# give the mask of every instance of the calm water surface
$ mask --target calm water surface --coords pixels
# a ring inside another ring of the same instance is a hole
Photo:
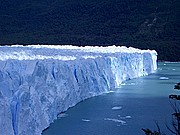
[[[145,128],[156,129],[155,122],[156,120],[160,126],[162,131],[167,135],[171,135],[167,130],[165,126],[165,122],[167,124],[171,122],[171,116],[172,110],[169,102],[168,95],[177,93],[179,92],[173,89],[175,84],[180,81],[180,63],[158,63],[158,71],[154,74],[144,77],[139,78],[124,82],[121,88],[115,90],[115,92],[104,94],[100,96],[91,98],[85,101],[80,103],[63,114],[62,113],[61,117],[52,124],[49,129],[46,130],[41,134],[46,135],[144,135],[141,128]]]

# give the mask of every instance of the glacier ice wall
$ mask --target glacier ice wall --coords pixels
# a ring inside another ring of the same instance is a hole
[[[120,86],[122,81],[154,73],[157,68],[156,62],[157,56],[156,51],[134,49],[136,48],[117,47],[113,46],[109,47],[86,47],[60,46],[12,46],[10,47],[6,46],[4,47],[0,47],[0,127],[1,135],[40,135],[43,129],[47,128],[52,121],[56,119],[58,114],[77,104],[77,103],[90,97],[102,94]]]

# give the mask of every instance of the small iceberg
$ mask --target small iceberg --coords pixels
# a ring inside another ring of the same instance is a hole
[[[124,83],[120,84],[123,86],[124,85],[136,85],[136,83],[132,83],[134,82],[130,83]]]
[[[123,117],[120,115],[117,116],[121,119],[131,119],[132,117],[131,116],[127,116]]]
[[[129,116],[125,116],[126,119],[131,119],[133,117]]]
[[[158,79],[163,80],[168,80],[170,78],[165,77],[161,77]]]
[[[118,110],[122,109],[122,106],[116,106],[111,109],[113,110]]]
[[[109,118],[104,118],[105,121],[111,121],[115,122],[120,123],[123,125],[126,124],[126,121],[121,120],[117,119]]]
[[[82,119],[82,121],[86,122],[90,122],[90,120],[88,119]]]

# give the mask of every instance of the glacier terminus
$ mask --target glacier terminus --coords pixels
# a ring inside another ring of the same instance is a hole
[[[0,49],[0,129],[1,135],[40,135],[42,131],[46,128],[56,119],[58,114],[65,111],[70,107],[74,106],[79,102],[91,97],[99,95],[111,91],[120,86],[123,81],[147,75],[155,72],[157,68],[157,53],[153,50],[141,50],[133,48],[111,46],[107,47],[79,47],[67,45],[62,46],[44,45],[32,45],[28,46],[15,45],[11,46],[1,46]]]

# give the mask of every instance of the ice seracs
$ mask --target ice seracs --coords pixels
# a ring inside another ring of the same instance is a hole
[[[0,49],[0,121],[0,127],[1,135],[40,135],[43,129],[47,128],[52,121],[56,119],[58,114],[77,104],[77,103],[90,97],[114,90],[115,87],[119,87],[123,81],[153,73],[157,68],[156,59],[157,61],[157,54],[155,51],[145,50],[141,50],[133,48],[110,46],[112,47],[86,47],[64,46],[37,46],[1,46]],[[115,119],[106,119],[110,121]]]

